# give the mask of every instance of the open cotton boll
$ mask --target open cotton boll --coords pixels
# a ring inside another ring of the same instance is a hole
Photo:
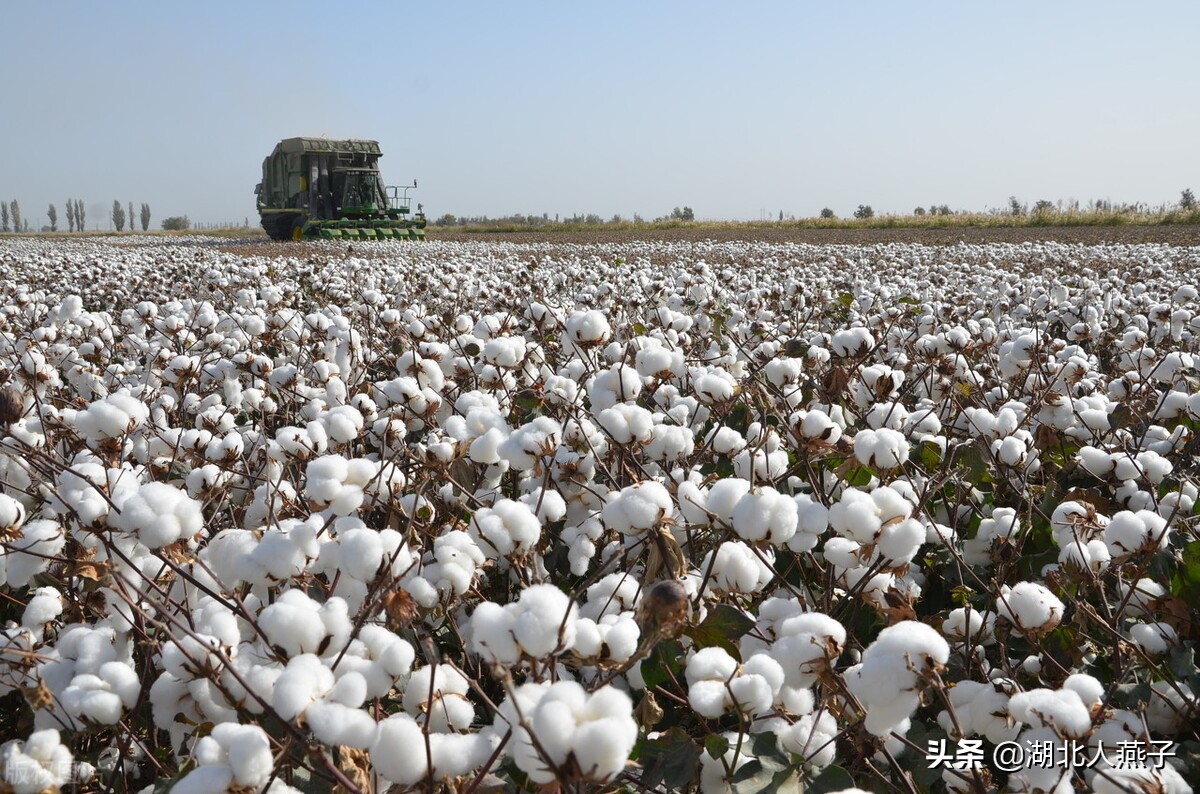
[[[1080,738],[1092,728],[1090,711],[1076,691],[1069,689],[1054,690],[1041,688],[1015,694],[1009,699],[1008,710],[1012,717],[1032,727],[1049,727],[1062,737]]]
[[[993,545],[998,538],[1006,538],[1019,534],[1021,527],[1014,508],[995,508],[990,517],[982,520],[974,538],[963,541],[963,554],[965,561],[972,565],[989,565],[993,562],[991,553]]]
[[[452,667],[442,664],[423,667],[414,671],[405,686],[403,708],[423,725],[428,719],[429,731],[444,733],[455,729],[464,730],[470,727],[475,715],[474,708],[468,697],[470,683],[462,674]]]
[[[775,545],[782,545],[795,534],[799,520],[797,504],[791,497],[780,493],[771,487],[759,487],[744,494],[734,507],[731,517],[732,528],[742,539],[752,542],[765,542]]]
[[[551,584],[536,584],[523,590],[517,602],[502,606],[489,602],[482,602],[471,616],[469,628],[471,650],[487,660],[505,664],[515,664],[522,655],[538,659],[570,649],[574,644],[577,612],[569,597]]]
[[[661,483],[651,480],[646,480],[609,495],[600,516],[608,528],[624,534],[637,536],[657,526],[665,517],[669,517],[673,508],[673,502],[669,492]]]
[[[149,406],[128,394],[115,393],[89,404],[88,408],[75,415],[75,430],[82,436],[92,442],[119,438],[133,431],[146,422],[149,417]]]
[[[642,381],[636,369],[622,364],[618,364],[597,374],[587,382],[587,392],[594,411],[602,411],[619,403],[630,403],[636,400],[642,389]]]
[[[746,479],[738,477],[727,477],[719,480],[710,486],[704,505],[708,512],[713,514],[717,520],[727,524],[731,523],[734,510],[739,502],[751,489],[751,483]]]
[[[17,529],[24,523],[26,516],[25,506],[7,494],[0,493],[0,536],[6,537],[14,534]]]
[[[916,555],[926,538],[926,530],[919,520],[907,518],[898,521],[892,520],[882,526],[877,539],[876,551],[879,558],[889,561],[889,567],[897,568],[910,562]]]
[[[616,444],[645,443],[652,438],[654,425],[653,416],[646,408],[632,403],[619,403],[599,411],[595,416],[595,421],[611,438]]]
[[[996,602],[997,614],[1006,619],[1016,627],[1019,632],[1037,635],[1050,631],[1060,623],[1064,614],[1065,607],[1061,600],[1045,587],[1035,582],[1023,581],[1011,587],[1004,585]]]
[[[36,636],[40,636],[44,626],[59,616],[63,611],[63,602],[61,593],[55,587],[40,587],[26,605],[21,617],[21,625],[34,632]]]
[[[612,333],[610,325],[602,312],[597,310],[576,311],[566,318],[565,324],[568,340],[580,347],[588,347],[597,346],[608,341]]]
[[[776,628],[776,640],[769,650],[770,654],[779,664],[785,675],[784,683],[795,688],[807,687],[815,683],[820,674],[839,658],[846,640],[846,631],[840,622],[822,613],[806,612],[783,620]]]
[[[328,509],[336,516],[347,516],[357,511],[364,501],[364,490],[380,474],[380,463],[364,458],[347,459],[339,455],[326,455],[309,462],[305,470],[306,482],[304,494],[316,509]]]
[[[304,721],[317,740],[331,746],[343,746],[367,749],[375,740],[377,724],[370,714],[362,709],[329,700],[316,700],[308,705],[304,712]]]
[[[837,720],[830,711],[821,711],[818,713],[801,716],[796,722],[778,733],[778,739],[780,748],[802,758],[805,764],[816,769],[824,768],[833,762],[836,757],[836,738],[839,732]]]
[[[501,459],[506,460],[513,469],[519,471],[532,471],[541,459],[553,456],[562,439],[562,425],[550,417],[540,416],[510,433],[499,445],[497,453]]]
[[[273,707],[282,719],[292,720],[303,714],[309,705],[319,699],[333,687],[335,682],[334,674],[319,658],[312,654],[305,654],[291,659],[280,676],[276,680],[271,700]]]
[[[701,571],[712,571],[707,583],[707,588],[721,592],[749,594],[760,592],[775,577],[767,563],[774,561],[774,551],[769,548],[755,551],[742,541],[727,541],[718,546],[716,550],[708,553],[700,567]]]
[[[638,728],[632,713],[633,705],[627,694],[611,686],[604,686],[589,695],[578,683],[561,681],[544,688],[534,707],[525,712],[532,731],[551,763],[562,768],[572,759],[584,779],[597,783],[607,782],[624,770],[637,739]],[[518,766],[536,782],[548,782],[554,778],[537,754],[517,751],[513,756]],[[518,738],[518,749],[529,742],[528,735]],[[524,733],[524,727],[515,729],[517,733]]]
[[[877,430],[867,429],[859,431],[854,437],[854,454],[860,464],[882,470],[891,470],[900,466],[908,460],[910,451],[909,442],[901,432],[885,428]]]
[[[865,727],[873,735],[886,736],[894,731],[902,734],[907,731],[910,717],[920,703],[918,690],[923,684],[927,674],[945,664],[949,657],[949,645],[932,627],[912,620],[897,623],[884,629],[863,653],[861,663],[849,669],[845,675],[848,689],[867,707]]]
[[[490,508],[481,508],[473,514],[468,530],[469,535],[486,553],[491,552],[500,557],[523,556],[533,550],[541,535],[541,523],[527,504],[509,499],[500,499]]]
[[[110,526],[131,532],[148,548],[157,549],[194,536],[203,528],[204,522],[201,504],[188,496],[185,492],[165,483],[151,482],[140,486],[135,494],[124,501],[120,512],[109,519]]]
[[[1149,655],[1161,655],[1167,653],[1178,641],[1178,636],[1175,630],[1171,625],[1161,622],[1135,623],[1129,628],[1129,638]]]
[[[125,663],[113,661],[101,665],[96,674],[85,673],[75,676],[59,697],[64,711],[72,717],[96,724],[113,725],[117,724],[125,710],[132,709],[136,704],[141,688],[141,682],[136,672]]]
[[[598,622],[603,615],[616,615],[633,609],[638,599],[641,589],[639,581],[633,574],[626,572],[614,572],[603,577],[586,589],[586,601],[579,609],[579,615]]]
[[[1119,559],[1128,557],[1139,552],[1153,552],[1168,547],[1168,530],[1167,521],[1156,513],[1149,510],[1121,511],[1113,515],[1104,529],[1104,540],[1112,556]]]
[[[847,488],[843,492],[839,501],[829,508],[828,521],[835,531],[849,539],[861,544],[872,544],[883,523],[877,502],[872,495],[854,488]]]
[[[26,740],[14,739],[0,746],[0,779],[16,794],[36,794],[43,791],[57,791],[71,780],[74,760],[69,748],[62,744],[57,729],[34,731]]]
[[[650,460],[665,462],[676,461],[689,456],[694,452],[694,441],[692,431],[687,427],[663,423],[655,426],[652,431],[650,440],[644,445],[644,452]]]
[[[956,642],[968,642],[972,644],[991,644],[995,642],[994,633],[995,614],[991,612],[984,612],[966,607],[953,609],[942,624],[941,630],[948,638]]]

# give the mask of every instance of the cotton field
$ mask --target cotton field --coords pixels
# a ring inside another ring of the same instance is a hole
[[[1046,244],[818,246],[780,243],[424,244],[245,246],[190,237],[80,241],[0,240],[0,698],[2,792],[538,792],[993,791],[1189,792],[1200,777],[1200,675],[1193,655],[1200,636],[1200,440],[1200,248]]]

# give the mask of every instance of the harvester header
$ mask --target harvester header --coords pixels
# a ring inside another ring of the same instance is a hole
[[[274,240],[329,239],[384,240],[391,239],[424,240],[426,220],[419,204],[416,213],[411,211],[408,192],[417,186],[384,186],[377,162],[382,153],[377,141],[298,137],[282,140],[263,162],[263,179],[256,188],[257,204],[264,230]]]

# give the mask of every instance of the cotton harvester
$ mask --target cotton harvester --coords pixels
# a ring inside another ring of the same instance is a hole
[[[378,158],[382,155],[378,142],[371,140],[335,140],[324,138],[292,138],[281,141],[263,162],[263,179],[256,188],[257,204],[264,230],[274,240],[328,239],[379,240],[422,240],[425,236],[426,219],[420,206],[412,213],[408,191],[417,186],[385,187],[378,168]]]

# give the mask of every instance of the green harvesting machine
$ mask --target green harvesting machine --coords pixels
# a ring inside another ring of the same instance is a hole
[[[378,160],[382,153],[377,141],[297,137],[283,140],[263,162],[263,178],[256,188],[257,204],[264,230],[274,240],[328,239],[373,240],[422,240],[425,236],[426,219],[420,206],[412,213],[408,192],[417,186],[384,186],[378,167]]]

